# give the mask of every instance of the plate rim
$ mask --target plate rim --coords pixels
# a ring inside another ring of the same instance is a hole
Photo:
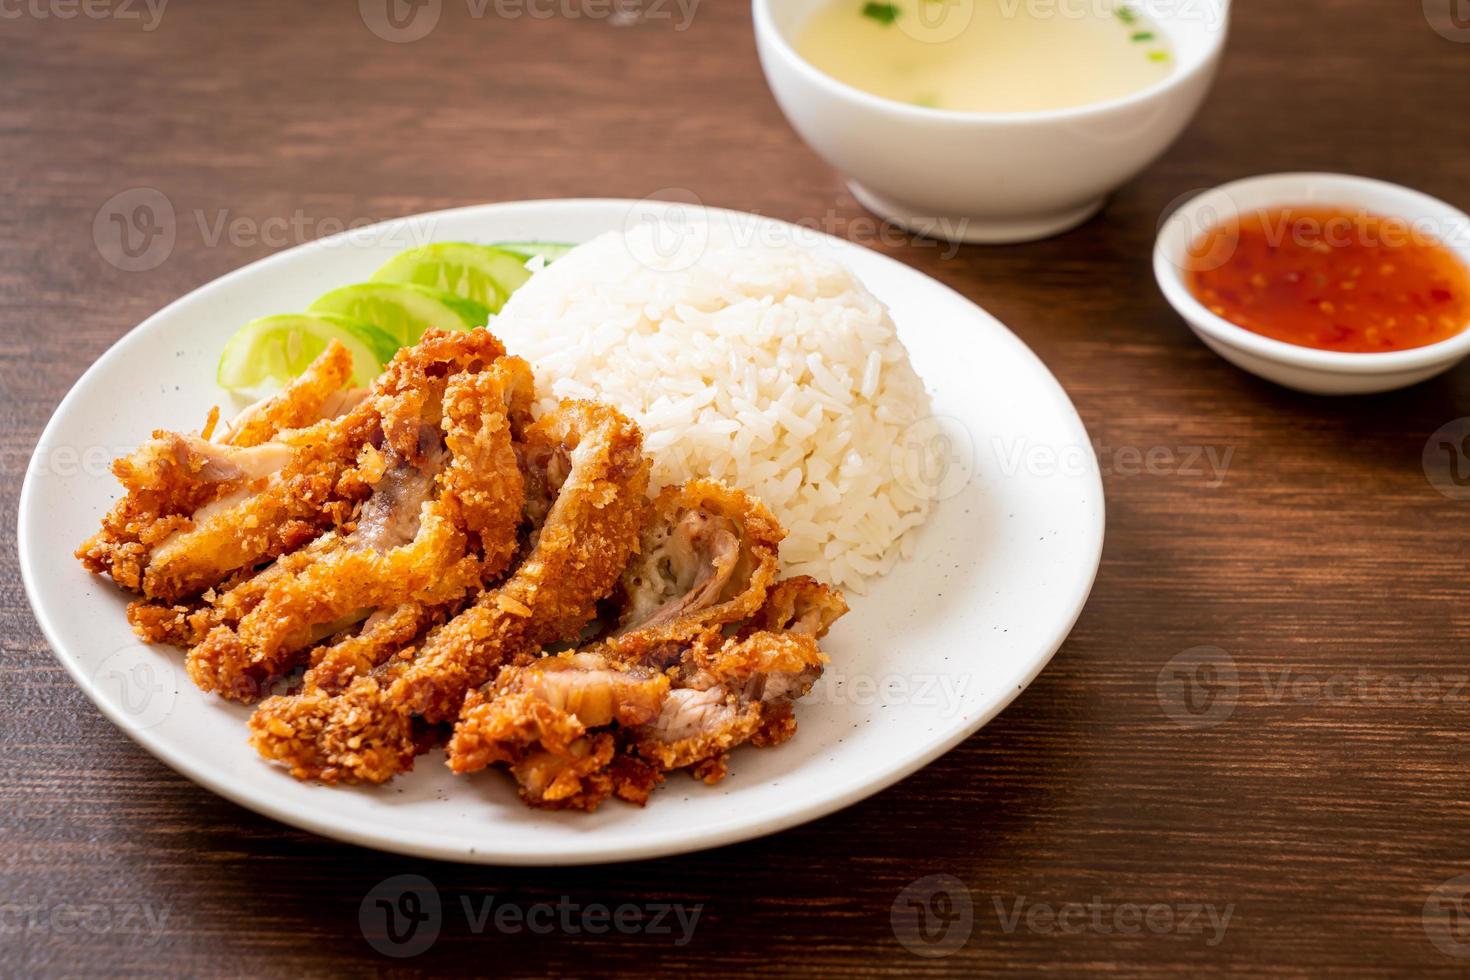
[[[1070,613],[1050,632],[1041,654],[983,709],[925,750],[840,793],[805,800],[762,824],[734,821],[694,831],[675,840],[507,852],[372,835],[349,823],[333,823],[274,800],[267,794],[238,789],[229,783],[229,772],[197,766],[174,751],[169,742],[127,722],[108,699],[100,696],[79,662],[61,652],[64,647],[50,618],[43,613],[33,570],[33,546],[27,518],[33,509],[40,453],[32,452],[17,501],[17,551],[23,588],[33,616],[52,653],[90,702],[116,727],[157,760],[198,785],[242,807],[301,830],[382,852],[463,863],[504,866],[586,866],[686,854],[771,835],[822,818],[893,786],[928,765],[989,724],[1044,670],[1071,632],[1086,605],[1099,573],[1106,531],[1106,505],[1102,477],[1085,423],[1065,389],[1042,359],[1001,320],[957,290],[895,258],[854,242],[763,214],[701,206],[696,211],[772,223],[799,232],[802,237],[844,249],[859,249],[908,273],[918,276],[995,324],[1019,355],[1030,360],[1049,386],[1049,393],[1076,429],[1087,466],[1091,547],[1086,564],[1090,567],[1073,600]],[[46,445],[58,420],[93,378],[120,352],[140,342],[152,324],[200,293],[210,291],[248,273],[287,262],[299,252],[327,248],[353,237],[437,219],[492,215],[499,210],[532,207],[571,209],[605,206],[691,208],[678,202],[593,197],[538,199],[483,203],[407,215],[303,243],[246,264],[181,294],[125,332],[87,367],[56,405],[36,441],[36,449]]]

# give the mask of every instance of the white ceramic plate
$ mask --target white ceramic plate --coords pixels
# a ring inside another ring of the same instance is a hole
[[[178,651],[136,643],[124,618],[125,597],[106,581],[88,576],[71,555],[119,492],[106,464],[160,427],[197,428],[211,405],[224,400],[213,383],[215,361],[231,331],[254,316],[303,309],[322,291],[362,279],[399,250],[427,240],[585,240],[636,219],[649,206],[611,199],[498,204],[423,215],[305,245],[250,265],[181,298],[131,331],[89,369],[54,413],[28,469],[19,507],[19,550],[24,582],[38,621],[62,664],[105,715],[164,763],[232,801],[295,826],[366,846],[442,859],[503,864],[572,864],[643,858],[709,847],[768,834],[835,811],[892,784],[950,749],[995,716],[1035,677],[1064,639],[1082,608],[1098,567],[1105,524],[1101,481],[1086,431],[1066,395],[1039,360],[998,321],[952,290],[887,257],[792,225],[744,216],[759,233],[795,238],[839,257],[887,304],[933,398],[938,433],[951,440],[953,468],[941,477],[945,497],[918,538],[916,555],[860,596],[824,644],[833,659],[828,674],[798,710],[799,735],[778,748],[737,750],[727,780],[712,788],[676,773],[643,809],[611,800],[594,814],[537,812],[522,806],[502,773],[452,777],[438,751],[420,758],[414,772],[383,788],[328,788],[301,783],[259,759],[245,740],[247,709],[202,695],[189,684]]]

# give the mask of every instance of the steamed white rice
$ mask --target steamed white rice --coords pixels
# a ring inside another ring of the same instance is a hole
[[[864,578],[886,573],[910,546],[909,535],[927,516],[929,504],[902,475],[894,454],[909,426],[930,415],[927,396],[884,306],[838,263],[749,227],[715,224],[680,227],[672,243],[667,228],[646,224],[627,233],[609,233],[579,247],[538,273],[516,293],[492,326],[510,351],[528,359],[536,370],[542,412],[564,398],[592,398],[613,404],[643,426],[656,487],[696,477],[717,478],[761,497],[789,532],[781,551],[785,569],[862,591]]]

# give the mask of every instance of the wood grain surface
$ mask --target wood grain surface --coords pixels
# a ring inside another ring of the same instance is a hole
[[[444,0],[438,26],[420,41],[390,44],[368,30],[356,3],[173,1],[158,18],[140,1],[7,0],[0,4],[0,588],[0,763],[0,976],[413,974],[782,976],[1059,974],[1448,975],[1470,971],[1470,930],[1459,921],[1470,873],[1470,780],[1466,780],[1470,615],[1465,502],[1435,491],[1420,461],[1431,432],[1470,413],[1470,366],[1400,394],[1336,401],[1289,393],[1238,372],[1197,343],[1156,292],[1147,258],[1160,216],[1182,194],[1254,172],[1320,169],[1373,174],[1470,206],[1470,114],[1464,106],[1470,47],[1431,29],[1418,1],[1240,0],[1223,72],[1196,123],[1173,149],[1083,228],[1048,242],[996,249],[875,240],[875,223],[786,125],[759,74],[746,5],[732,0],[643,2],[644,18],[620,25],[597,0],[489,7]],[[1107,467],[1108,537],[1097,587],[1074,632],[1046,671],[1000,718],[920,774],[837,815],[763,840],[676,859],[586,869],[522,870],[449,865],[379,854],[294,831],[215,797],[157,763],[99,715],[53,659],[28,610],[14,557],[15,502],[30,447],[67,387],[120,335],[178,295],[257,258],[353,223],[478,202],[552,197],[693,195],[706,203],[807,222],[890,253],[988,307],[1041,356],[1074,397]],[[388,958],[363,936],[358,910],[380,882],[405,873],[429,878],[444,905],[438,941],[412,958]],[[154,269],[116,268],[94,238],[93,219],[113,196],[142,186],[162,193],[175,212],[175,246]],[[651,912],[666,902],[700,915],[692,930],[585,929],[598,904]],[[475,918],[490,897],[499,905],[578,909],[549,931],[513,931]],[[890,913],[917,896],[941,940],[931,947]],[[948,875],[952,910],[970,904],[969,934],[927,890],[929,875]],[[1229,462],[1217,480],[1185,457],[1199,448]],[[1209,646],[1204,666],[1176,655]]]

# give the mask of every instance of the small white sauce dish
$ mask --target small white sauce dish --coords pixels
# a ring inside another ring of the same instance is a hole
[[[1195,115],[1212,82],[1227,35],[1230,0],[1136,0],[1132,3],[1170,40],[1176,69],[1157,84],[1126,97],[1067,109],[1009,113],[964,112],[926,108],[874,96],[830,77],[801,58],[792,43],[810,16],[830,0],[752,0],[755,36],[761,64],[776,100],[795,130],[820,156],[846,176],[853,194],[867,209],[910,230],[959,242],[1008,243],[1047,238],[1081,224],[1102,208],[1107,196],[1160,156]],[[1013,0],[1020,3],[1038,3],[1064,17],[1072,0]],[[994,0],[945,0],[959,5]]]
[[[1410,386],[1446,371],[1470,354],[1470,329],[1428,346],[1382,353],[1349,353],[1304,347],[1259,335],[1211,312],[1192,293],[1186,278],[1191,244],[1212,227],[1246,213],[1286,206],[1340,207],[1397,219],[1431,235],[1470,265],[1470,216],[1442,201],[1406,187],[1369,178],[1332,173],[1283,173],[1249,178],[1225,184],[1194,197],[1167,218],[1157,238],[1153,257],[1155,276],[1166,299],[1206,345],[1237,367],[1286,387],[1305,392],[1328,395],[1377,393]]]

